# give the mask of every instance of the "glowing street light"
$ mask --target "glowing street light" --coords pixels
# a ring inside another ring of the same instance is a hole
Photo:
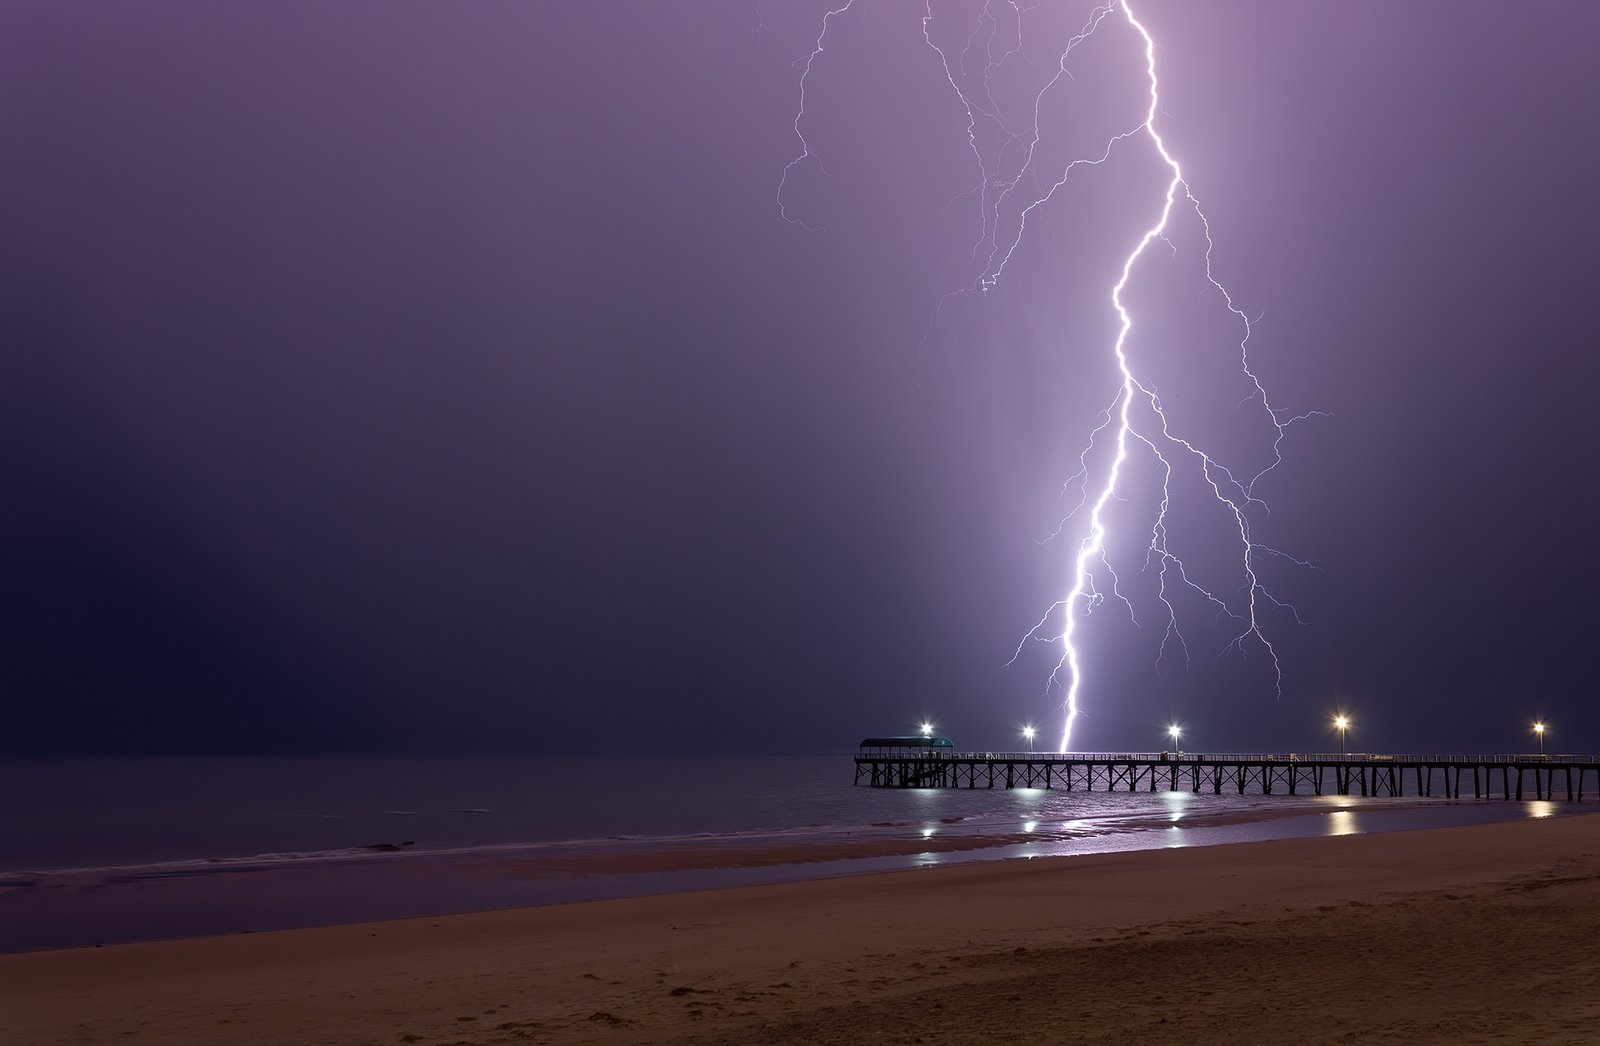
[[[1168,726],[1168,732],[1173,740],[1176,751],[1176,757],[1181,759],[1181,743],[1180,741],[1181,729],[1176,723]]]
[[[1544,755],[1544,737],[1546,728],[1546,724],[1542,722],[1534,722],[1533,728],[1538,737],[1539,743],[1539,753],[1541,757]]]
[[[922,737],[932,737],[932,724],[925,721],[920,724],[920,729]]]
[[[1023,728],[1023,735],[1028,742],[1029,750],[1030,754],[1034,752],[1034,740],[1036,731],[1034,727],[1030,725]]]
[[[1334,724],[1340,732],[1341,746],[1341,758],[1346,754],[1345,737],[1347,728],[1350,724],[1349,718],[1344,715],[1337,715],[1334,720]]]

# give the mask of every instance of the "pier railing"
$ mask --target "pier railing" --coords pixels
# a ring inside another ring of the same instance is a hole
[[[1420,754],[1404,753],[1266,753],[1114,752],[1019,752],[985,751],[862,749],[857,758],[911,758],[915,759],[1078,762],[1174,762],[1259,763],[1282,762],[1446,764],[1527,764],[1597,764],[1600,756],[1571,754],[1441,753]]]

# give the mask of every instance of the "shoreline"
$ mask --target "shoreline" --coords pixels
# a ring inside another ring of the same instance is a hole
[[[185,1043],[313,1039],[326,1042],[851,1041],[915,1032],[929,1042],[976,1041],[1003,1027],[1085,1039],[1172,1036],[1180,1041],[1335,1042],[1359,1028],[1361,1041],[1523,1041],[1538,1026],[1555,1041],[1578,1042],[1600,1026],[1600,960],[1591,945],[1600,924],[1600,821],[1580,816],[1446,828],[995,862],[422,919],[0,956],[0,998],[19,1043],[101,1041]],[[1349,992],[1360,992],[1362,1016],[1350,1017]]]
[[[1323,798],[1280,807],[1194,809],[1180,796],[1168,810],[1117,813],[1049,823],[947,818],[938,822],[873,825],[866,831],[685,836],[353,855],[181,862],[134,867],[0,875],[0,954],[368,923],[873,874],[884,871],[1173,848],[1224,846],[1267,840],[1392,832],[1477,823],[1510,823],[1531,818],[1569,817],[1598,812],[1593,805],[1543,801],[1508,804],[1444,800]]]

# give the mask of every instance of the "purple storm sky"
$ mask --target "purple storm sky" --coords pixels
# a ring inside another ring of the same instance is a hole
[[[1055,723],[1044,651],[1004,668],[1021,635],[1065,589],[1073,543],[1050,541],[1081,447],[1112,392],[1110,286],[1165,186],[1151,153],[1131,149],[1051,202],[993,292],[956,298],[922,340],[941,294],[971,282],[976,209],[945,205],[971,183],[964,115],[922,33],[923,2],[863,0],[836,22],[808,81],[807,136],[830,171],[800,168],[783,197],[817,232],[783,221],[776,189],[794,154],[800,67],[831,4],[806,0],[670,3],[85,3],[17,0],[0,7],[0,676],[7,752],[716,749],[835,750],[930,716],[963,747],[1011,748],[1022,722]],[[1211,217],[1217,274],[1253,319],[1255,365],[1280,407],[1332,415],[1291,429],[1258,537],[1318,568],[1273,564],[1270,583],[1306,620],[1271,619],[1285,674],[1281,700],[1257,657],[1229,657],[1197,626],[1191,667],[1155,665],[1159,631],[1098,611],[1082,635],[1089,671],[1075,741],[1085,748],[1153,748],[1174,717],[1195,749],[1317,750],[1336,705],[1351,711],[1354,749],[1532,748],[1531,718],[1549,719],[1553,750],[1600,751],[1594,666],[1596,278],[1600,4],[1206,2],[1140,1],[1136,7],[1160,45],[1161,129]],[[1050,155],[1063,162],[1138,122],[1144,66],[1126,34],[1096,41],[1042,117]],[[1155,263],[1132,299],[1163,345],[1206,343],[1228,320],[1199,308],[1193,279]],[[1214,407],[1236,387],[1202,355],[1150,348],[1167,388],[1191,392],[1230,455],[1260,451]],[[1031,16],[1046,65],[1094,4],[1048,0]],[[975,21],[983,0],[934,2],[934,34]]]

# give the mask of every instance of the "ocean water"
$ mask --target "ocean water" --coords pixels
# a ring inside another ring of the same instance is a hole
[[[593,759],[467,758],[200,758],[0,760],[0,951],[438,914],[951,863],[1392,830],[1567,814],[1600,808],[1597,802],[1416,799],[1041,790],[878,789],[854,786],[850,754],[797,757],[754,753],[736,756]]]

